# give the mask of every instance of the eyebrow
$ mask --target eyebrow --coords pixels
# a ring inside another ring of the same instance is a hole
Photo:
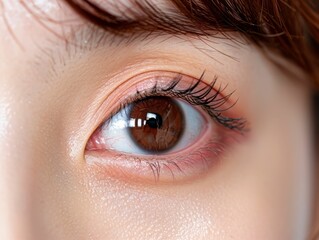
[[[217,38],[230,39],[236,42],[244,43],[249,41],[259,46],[266,46],[273,50],[279,51],[281,55],[285,56],[294,60],[296,54],[300,52],[295,46],[294,43],[298,38],[292,38],[285,25],[280,25],[281,21],[277,22],[271,14],[271,4],[263,7],[263,1],[236,0],[230,1],[226,0],[222,1],[218,0],[198,0],[194,1],[190,0],[163,0],[170,7],[165,8],[165,5],[158,6],[153,4],[148,0],[142,1],[131,0],[135,5],[130,7],[123,5],[123,9],[118,6],[114,8],[104,8],[98,5],[94,4],[89,0],[63,0],[83,19],[88,20],[78,29],[74,30],[75,34],[61,37],[66,44],[66,49],[72,49],[72,45],[82,48],[82,50],[91,50],[102,45],[111,44],[116,44],[138,40],[143,40],[151,38],[155,38],[164,34],[169,36],[186,37],[189,39],[203,37],[207,39]],[[243,38],[233,38],[233,32],[241,33]],[[278,49],[278,43],[286,42],[282,49]],[[83,38],[87,39],[86,44],[83,44]],[[297,52],[289,50],[294,48]],[[116,14],[115,9],[120,10]],[[258,12],[261,8],[263,11]]]
[[[200,27],[195,24],[193,17],[178,9],[174,6],[164,10],[163,7],[154,6],[150,1],[129,1],[133,6],[126,6],[119,1],[118,6],[109,2],[111,10],[102,7],[87,0],[80,1],[66,0],[66,1],[75,12],[85,19],[108,32],[120,35],[123,35],[142,32],[166,32],[172,34],[186,34],[184,33],[201,34]],[[165,1],[165,5],[169,3],[169,1]]]
[[[314,40],[317,35],[316,31],[316,20],[318,20],[314,4],[312,0],[281,1],[275,0],[264,1],[254,0],[163,0],[166,4],[170,4],[172,11],[168,11],[159,7],[156,0],[126,0],[135,5],[121,12],[123,16],[116,16],[109,9],[100,7],[91,0],[64,0],[81,16],[97,26],[107,31],[119,34],[136,32],[165,32],[172,35],[185,34],[183,35],[207,36],[211,37],[218,33],[222,33],[223,37],[235,40],[229,32],[239,32],[247,41],[251,42],[260,47],[265,47],[294,62],[306,71],[314,71],[313,58],[308,53],[309,44],[307,39],[305,39],[305,35]],[[316,50],[313,47],[310,51]]]
[[[203,35],[211,35],[217,32],[224,33],[226,37],[228,31],[255,34],[258,36],[266,35],[264,24],[259,15],[251,11],[251,9],[261,9],[263,4],[258,1],[239,1],[234,0],[234,4],[227,1],[205,0],[189,1],[181,0],[163,0],[163,4],[156,4],[152,1],[145,0],[145,1],[128,0],[130,6],[123,4],[119,0],[117,5],[106,2],[111,6],[105,7],[93,3],[89,0],[65,0],[74,11],[89,22],[108,32],[119,35],[124,35],[149,32],[163,32],[174,35],[180,34]]]
[[[135,5],[135,10],[132,9],[129,14],[119,15],[115,15],[116,13],[109,12],[98,6],[87,5],[91,10],[85,12],[85,17],[90,21],[85,21],[81,24],[73,27],[69,34],[63,35],[58,35],[51,31],[50,32],[59,38],[58,42],[63,42],[64,46],[62,51],[56,49],[56,45],[61,45],[61,43],[57,43],[50,38],[50,45],[42,48],[39,46],[41,53],[34,58],[36,65],[41,65],[43,58],[46,58],[53,74],[56,74],[56,65],[65,65],[66,60],[73,57],[72,55],[80,50],[84,55],[86,51],[91,51],[95,49],[109,45],[129,44],[132,41],[152,39],[166,34],[168,36],[183,36],[187,35],[197,38],[201,36],[213,36],[217,37],[216,33],[221,32],[221,29],[217,30],[214,26],[219,26],[216,24],[210,24],[210,30],[199,27],[193,20],[192,16],[186,16],[180,12],[164,9],[164,4],[161,8],[150,5],[147,1],[145,5],[139,4]],[[83,17],[83,8],[78,9],[71,3],[71,7],[75,9],[78,14]],[[224,38],[229,38],[226,34],[224,34]],[[63,24],[63,22],[57,22],[57,24]],[[37,20],[41,22],[43,18]],[[82,3],[89,2],[84,0]],[[39,23],[43,26],[43,22]],[[99,15],[94,15],[98,12]],[[225,31],[226,27],[222,29]],[[218,37],[221,38],[220,34]]]
[[[129,42],[133,40],[139,39],[155,38],[164,34],[179,37],[183,36],[196,37],[215,37],[235,40],[230,33],[237,32],[257,32],[259,28],[257,24],[251,24],[247,20],[238,18],[238,16],[244,17],[241,7],[233,9],[234,5],[224,1],[205,0],[195,1],[171,0],[163,0],[163,4],[156,5],[147,0],[141,1],[129,0],[132,6],[123,5],[120,0],[117,5],[113,5],[109,2],[105,1],[108,6],[104,7],[93,3],[89,0],[65,0],[74,11],[81,17],[87,20],[80,29],[76,30],[78,36],[63,36],[66,43],[75,43],[76,46],[85,38],[89,40],[88,48],[93,48],[98,46],[106,40],[110,43]],[[242,1],[241,4],[246,5]]]

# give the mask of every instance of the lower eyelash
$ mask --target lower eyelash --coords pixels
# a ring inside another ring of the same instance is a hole
[[[208,172],[208,171],[213,165],[217,165],[221,160],[220,155],[225,151],[226,143],[219,143],[222,141],[215,139],[211,139],[203,146],[194,151],[185,158],[183,154],[176,154],[176,156],[172,157],[161,156],[161,160],[159,157],[151,157],[147,158],[142,156],[136,156],[125,154],[117,154],[111,158],[114,160],[106,160],[107,158],[101,159],[101,162],[94,160],[93,164],[101,168],[102,172],[100,178],[105,180],[104,173],[109,177],[112,174],[116,174],[117,178],[121,175],[125,178],[134,179],[134,181],[138,181],[142,177],[144,183],[147,178],[152,183],[162,182],[160,183],[170,182],[185,178],[190,178],[188,176],[199,177]]]
[[[171,174],[173,180],[176,180],[176,173],[186,175],[184,170],[183,165],[188,165],[193,166],[194,162],[194,159],[202,164],[201,168],[203,173],[207,172],[207,171],[212,163],[217,163],[217,158],[220,153],[224,150],[224,146],[222,144],[212,143],[207,146],[202,148],[201,148],[187,156],[187,158],[180,159],[176,159],[168,161],[157,160],[153,162],[148,162],[150,168],[153,174],[155,182],[158,182],[160,179],[160,174],[163,169],[164,168],[168,169]],[[211,156],[214,160],[209,158],[205,156],[204,152],[213,154]]]

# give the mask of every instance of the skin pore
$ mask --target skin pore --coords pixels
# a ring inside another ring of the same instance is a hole
[[[0,149],[2,153],[0,164],[0,190],[1,194],[0,239],[97,239],[275,239],[304,239],[308,236],[312,209],[312,175],[313,161],[311,137],[311,92],[304,82],[306,76],[300,69],[277,56],[271,55],[294,73],[288,73],[274,64],[254,45],[246,41],[238,34],[233,34],[234,41],[223,38],[220,34],[210,37],[155,35],[126,39],[103,32],[90,25],[60,1],[34,1],[34,5],[14,0],[3,0],[0,6],[2,17],[0,21]],[[241,134],[235,134],[209,118],[209,124],[234,137],[236,141],[228,141],[218,159],[218,163],[197,174],[184,180],[163,182],[145,181],[143,177],[119,172],[132,172],[131,167],[124,171],[122,166],[104,164],[109,160],[114,160],[115,156],[100,157],[103,161],[90,161],[92,154],[86,150],[87,143],[95,130],[117,110],[126,93],[135,94],[138,86],[147,89],[153,86],[146,79],[172,75],[173,73],[198,79],[209,85],[217,77],[215,88],[222,87],[224,96],[234,92],[229,99],[230,104],[237,103],[226,112],[232,116],[246,119],[249,130]],[[103,1],[106,8],[111,2]]]

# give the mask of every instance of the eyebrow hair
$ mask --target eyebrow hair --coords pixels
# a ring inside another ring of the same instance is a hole
[[[85,18],[90,22],[109,32],[117,34],[134,33],[142,31],[147,32],[153,32],[157,31],[164,32],[171,34],[182,34],[209,35],[216,31],[221,32],[234,31],[246,33],[254,33],[257,35],[263,35],[263,31],[266,36],[282,34],[283,31],[272,33],[265,33],[263,24],[261,20],[258,16],[252,17],[245,14],[245,10],[238,0],[233,0],[233,3],[227,1],[205,0],[194,1],[172,0],[167,0],[163,2],[168,5],[170,3],[169,8],[164,9],[147,0],[143,1],[137,1],[135,0],[127,1],[132,5],[128,6],[120,3],[116,7],[114,4],[108,3],[112,5],[111,10],[104,8],[97,4],[95,4],[88,0],[65,0],[79,15]],[[262,8],[262,1],[253,1],[254,8]],[[116,14],[114,10],[118,10],[120,14]]]

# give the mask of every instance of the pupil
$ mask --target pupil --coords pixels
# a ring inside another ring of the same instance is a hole
[[[145,118],[147,118],[146,123],[150,128],[161,128],[162,124],[162,118],[159,114],[155,113],[147,113],[147,117]]]

